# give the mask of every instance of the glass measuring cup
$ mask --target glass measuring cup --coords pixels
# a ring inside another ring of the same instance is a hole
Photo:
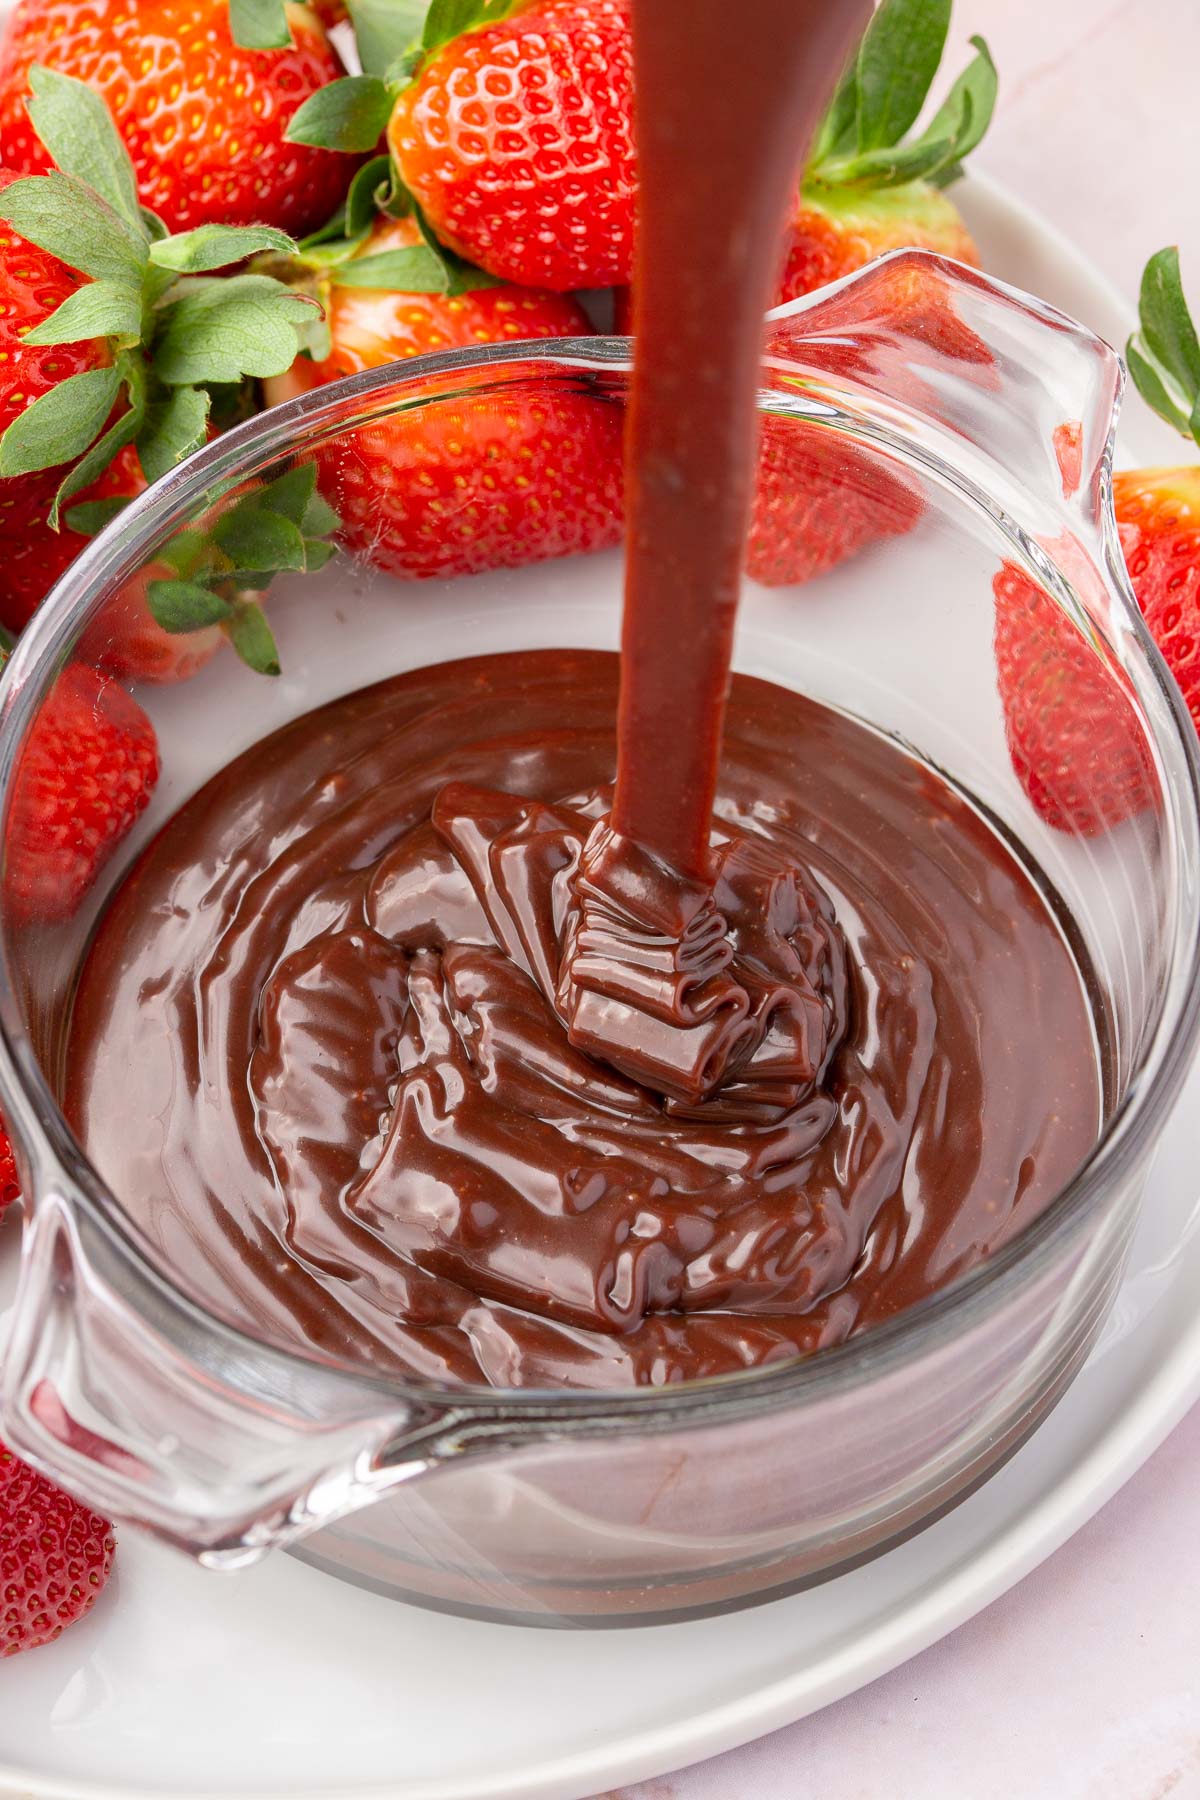
[[[107,1513],[138,1523],[218,1566],[290,1546],[330,1569],[404,1596],[538,1622],[641,1620],[742,1603],[830,1573],[915,1529],[989,1473],[1045,1415],[1083,1360],[1116,1289],[1150,1154],[1196,1038],[1198,810],[1195,736],[1129,595],[1112,517],[1108,467],[1121,372],[1113,352],[1059,313],[927,253],[902,252],[775,318],[759,397],[766,430],[809,502],[871,518],[854,551],[801,588],[746,585],[737,664],[848,711],[898,740],[972,796],[1058,905],[1091,986],[1106,1093],[1105,1131],[1086,1165],[1031,1226],[979,1268],[891,1324],[809,1359],[673,1388],[616,1393],[516,1392],[407,1383],[261,1335],[146,1236],[78,1147],[57,1103],[72,972],[105,893],[146,835],[210,774],[273,726],[378,676],[472,650],[616,642],[621,572],[615,553],[446,583],[398,583],[346,557],[272,598],[286,674],[271,686],[226,662],[151,701],[165,772],[148,821],[79,913],[60,927],[29,925],[0,902],[0,1084],[28,1198],[20,1281],[5,1365],[2,1431],[9,1443]],[[64,663],[95,646],[106,607],[149,568],[169,537],[330,442],[452,405],[464,392],[515,395],[568,386],[598,408],[619,407],[629,367],[623,340],[585,339],[447,353],[308,393],[223,437],[133,506],[83,556],[17,647],[0,710],[0,813],[20,803],[23,749]],[[996,576],[1008,566],[1065,618],[1100,680],[1111,683],[1139,744],[1150,803],[1099,836],[1052,828],[1037,814],[1012,758],[995,662]]]

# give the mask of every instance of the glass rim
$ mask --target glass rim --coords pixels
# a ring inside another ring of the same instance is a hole
[[[1172,1019],[1164,1007],[1125,1091],[1077,1172],[1007,1244],[969,1271],[892,1319],[833,1347],[759,1366],[657,1388],[555,1389],[436,1383],[370,1368],[308,1346],[291,1346],[254,1334],[200,1302],[177,1280],[94,1168],[69,1125],[33,1052],[12,977],[6,936],[0,931],[0,1081],[6,1117],[38,1178],[47,1152],[99,1229],[202,1330],[248,1358],[280,1358],[399,1402],[489,1414],[532,1426],[592,1422],[635,1429],[736,1417],[796,1405],[851,1387],[953,1339],[957,1325],[1037,1277],[1081,1217],[1140,1157],[1178,1092],[1200,1036],[1200,920],[1198,916],[1172,958],[1176,984],[1184,987]],[[10,659],[0,707],[0,819],[10,797],[21,749],[53,673],[105,591],[142,567],[148,545],[190,518],[206,489],[284,458],[355,403],[367,403],[440,375],[533,363],[559,372],[622,373],[630,368],[630,339],[593,335],[471,346],[405,360],[328,383],[260,413],[207,445],[136,498],[77,558],[26,627]],[[1100,518],[1105,574],[1125,604],[1127,635],[1144,662],[1126,673],[1153,684],[1170,722],[1173,749],[1183,755],[1184,780],[1167,785],[1178,866],[1178,809],[1200,836],[1200,743],[1184,701],[1142,619],[1124,566],[1112,503],[1111,466],[1120,396],[1119,381],[1101,465]],[[802,315],[887,264],[908,258],[934,268],[953,282],[992,292],[1043,322],[1098,346],[1122,370],[1118,354],[1066,314],[1004,283],[934,253],[902,250],[768,315],[771,322]],[[975,507],[987,498],[935,453],[874,423],[871,441],[958,491]],[[1025,555],[1031,547],[1016,522],[990,509],[991,523]],[[845,429],[852,417],[821,403],[822,422]]]

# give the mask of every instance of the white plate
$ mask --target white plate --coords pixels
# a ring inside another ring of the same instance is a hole
[[[135,1795],[354,1800],[577,1800],[612,1785],[647,1778],[749,1740],[850,1692],[937,1640],[1012,1585],[1079,1527],[1152,1452],[1200,1392],[1200,1213],[1189,1125],[1200,1102],[1198,1066],[1161,1146],[1127,1281],[1096,1353],[1048,1423],[1002,1472],[958,1509],[902,1548],[825,1587],[728,1618],[637,1630],[566,1634],[493,1626],[429,1614],[359,1592],[284,1557],[238,1575],[212,1575],[125,1533],[112,1586],[92,1616],[53,1646],[7,1663],[0,1679],[0,1794],[24,1800],[134,1800]],[[1097,273],[1043,222],[979,178],[961,191],[987,265],[1010,281],[1042,293],[1119,344],[1129,327],[1128,310]],[[1170,456],[1172,440],[1136,403],[1122,428],[1125,459],[1140,462]]]

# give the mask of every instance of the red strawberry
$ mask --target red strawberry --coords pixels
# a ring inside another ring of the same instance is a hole
[[[1158,804],[1158,781],[1127,691],[1115,670],[1107,666],[1055,600],[1013,564],[1006,562],[994,579],[997,677],[1009,749],[1015,772],[1038,815],[1050,826],[1091,838]],[[1060,555],[1069,555],[1069,546],[1059,546]]]
[[[320,318],[317,308],[265,273],[212,274],[257,252],[292,253],[295,242],[275,227],[207,225],[195,232],[165,237],[139,206],[132,164],[101,99],[79,80],[38,65],[30,70],[30,117],[59,167],[49,174],[21,177],[0,171],[0,231],[13,253],[0,266],[0,618],[22,625],[82,547],[82,532],[96,529],[120,502],[173,467],[208,437],[211,394],[235,395],[247,375],[266,377],[291,365],[305,329]],[[236,595],[196,592],[236,567],[218,546],[205,556],[178,546],[170,567],[144,571],[96,624],[83,654],[126,677],[174,680],[206,660],[219,641],[212,633],[181,644],[173,634],[221,622],[241,654],[256,667],[273,667],[259,610]],[[300,571],[309,565],[297,522],[258,533],[249,567],[258,591],[278,566]],[[268,542],[288,538],[272,562]],[[63,256],[95,280],[72,273]],[[58,534],[65,508],[71,530]]]
[[[1114,499],[1128,572],[1145,620],[1182,692],[1193,719],[1200,730],[1200,467],[1195,465],[1124,472],[1113,477]],[[1140,328],[1126,349],[1133,379],[1147,402],[1192,442],[1200,444],[1200,344],[1182,291],[1177,250],[1167,249],[1150,259],[1143,277],[1140,300]]]
[[[944,399],[942,381],[990,383],[995,379],[990,351],[959,316],[946,281],[935,272],[904,258],[869,271],[850,295],[822,295],[798,321],[780,320],[768,345],[771,378],[784,394],[795,385],[786,372],[787,362],[798,357],[807,373],[840,380],[858,377],[921,410],[936,414]],[[881,453],[834,435],[814,422],[767,417],[748,550],[748,573],[765,585],[795,584],[834,566],[878,539],[907,533],[922,517],[923,504],[917,480]]]
[[[984,43],[974,39],[977,55],[917,141],[906,141],[937,71],[945,41],[945,20],[913,43],[910,9],[899,0],[882,0],[817,137],[787,237],[778,301],[787,302],[850,273],[885,251],[916,245],[976,263],[976,250],[957,211],[940,190],[984,134],[995,98],[995,71]],[[910,530],[922,514],[920,495],[886,460],[802,423],[767,420],[748,549],[747,571],[764,585],[793,585],[832,567],[873,541]],[[890,371],[894,393],[928,405],[930,389],[921,379],[921,367],[942,361],[988,365],[988,350],[959,318],[950,299],[901,267],[891,271],[872,326],[877,338],[895,324]],[[865,323],[860,309],[842,325],[820,318],[828,372],[849,375],[862,354],[853,343]],[[614,329],[632,329],[629,291],[620,288],[614,299]],[[913,358],[912,340],[921,344],[921,356]]]
[[[37,346],[24,341],[30,330],[40,325],[88,281],[53,255],[24,239],[0,218],[0,435],[31,405],[74,374],[109,365],[113,359],[106,339],[93,339],[78,343]],[[32,519],[47,510],[62,472],[43,469],[0,481],[0,539],[22,539]],[[0,196],[17,178],[9,169],[0,169]]]
[[[924,510],[919,492],[883,457],[848,445],[844,439],[803,421],[768,418],[764,425],[757,486],[747,549],[747,573],[765,586],[795,585],[831,568],[881,538],[904,534],[915,526]]]
[[[64,670],[36,722],[18,770],[16,794],[7,824],[6,889],[11,916],[20,923],[58,920],[73,914],[105,862],[147,805],[160,771],[154,728],[136,701],[111,679],[84,664],[76,664]]]
[[[292,42],[281,49],[247,50],[233,43],[227,0],[88,0],[16,0],[0,41],[0,161],[15,171],[38,174],[50,165],[26,112],[30,66],[39,63],[84,81],[107,102],[134,163],[140,199],[176,231],[212,222],[230,224],[269,223],[298,233],[322,222],[341,200],[347,181],[347,165],[335,155],[286,143],[286,126],[301,103],[344,70],[318,19],[305,6],[287,6]]]
[[[160,683],[186,679],[208,663],[225,640],[217,625],[183,635],[169,634],[155,621],[147,602],[147,586],[153,578],[170,578],[172,570],[158,563],[140,572],[108,603],[102,616],[91,626],[80,648],[81,657],[120,679]],[[89,536],[65,524],[56,532],[42,519],[34,519],[20,537],[6,545],[0,565],[0,624],[12,631],[19,631],[88,542]],[[83,507],[136,495],[147,486],[134,447],[128,445],[99,480],[81,492],[74,506]]]
[[[459,379],[454,401],[433,401],[420,412],[401,415],[347,437],[322,454],[322,490],[340,518],[342,541],[358,555],[393,574],[424,577],[466,574],[610,546],[620,538],[622,415],[618,406],[562,386],[532,383],[509,394],[463,395]],[[558,294],[502,284],[459,293],[411,293],[338,284],[337,270],[326,301],[331,344],[326,358],[315,365],[300,358],[288,375],[267,384],[271,402],[358,370],[453,346],[590,333],[588,318],[574,301]],[[367,278],[367,260],[407,254],[430,256],[412,219],[379,223],[365,247],[366,255],[340,265],[341,280]]]
[[[978,251],[957,209],[945,195],[922,181],[873,193],[822,187],[809,173],[798,209],[788,228],[784,265],[778,297],[780,303],[799,297],[851,273],[890,250],[908,247],[925,248],[978,267]]]
[[[395,360],[466,345],[593,334],[590,320],[576,301],[558,293],[505,284],[487,284],[459,294],[399,292],[391,288],[339,285],[336,270],[331,283],[322,293],[332,348],[319,366],[320,380],[329,380]],[[426,242],[413,218],[379,219],[361,250],[340,267],[352,281],[364,277],[366,259],[405,250],[422,251]]]
[[[111,1525],[53,1485],[0,1443],[0,1655],[7,1656],[51,1642],[91,1608],[109,1576],[115,1548]]]
[[[914,46],[910,33],[912,9],[901,0],[882,0],[819,132],[784,239],[783,266],[777,298],[781,304],[844,277],[886,252],[905,247],[925,248],[974,265],[979,255],[960,213],[941,189],[961,172],[962,162],[984,136],[995,100],[996,73],[983,39],[972,39],[977,53],[929,125],[914,142],[907,138],[939,67],[948,17]],[[632,328],[632,310],[627,292],[616,295],[614,330],[622,334]]]
[[[0,1122],[0,1219],[13,1201],[20,1197],[20,1186],[11,1144],[6,1132]]]
[[[458,253],[504,280],[561,291],[626,283],[632,270],[636,165],[632,121],[633,57],[628,0],[526,0],[503,19],[465,32],[447,43],[432,45],[414,80],[399,93],[388,127],[388,142],[403,181],[421,205],[438,236]],[[495,17],[496,8],[478,5],[475,17]]]
[[[1148,626],[1180,688],[1198,730],[1200,726],[1200,466],[1126,471],[1114,476],[1113,489],[1125,559],[1134,590]]]
[[[961,172],[962,162],[984,136],[995,103],[997,75],[985,42],[973,37],[976,55],[922,133],[913,140],[908,135],[922,109],[944,51],[950,8],[930,8],[926,28],[914,38],[911,7],[902,0],[882,0],[824,121],[805,172],[797,210],[789,226],[779,299],[787,300],[843,277],[885,252],[902,247],[927,248],[968,263],[978,263],[976,248],[958,211],[941,190]]]

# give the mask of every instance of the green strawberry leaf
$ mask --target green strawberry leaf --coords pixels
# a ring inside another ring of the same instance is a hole
[[[407,195],[397,183],[390,156],[381,154],[364,163],[355,174],[343,203],[323,226],[300,241],[298,252],[301,260],[319,266],[342,261],[355,252],[380,212],[395,216],[405,216],[409,209]]]
[[[426,53],[418,42],[399,56],[389,65],[384,77],[392,89],[398,90],[408,85],[415,77],[425,61]]]
[[[280,673],[280,662],[275,640],[260,606],[256,604],[243,604],[235,610],[233,616],[225,625],[226,634],[239,657],[252,669],[259,673],[276,676]]]
[[[1189,415],[1200,394],[1200,346],[1183,291],[1177,247],[1169,247],[1160,251],[1150,258],[1143,273],[1139,299],[1140,342],[1185,401],[1185,410]]]
[[[339,151],[357,153],[374,151],[388,124],[393,104],[393,92],[382,79],[373,75],[347,76],[317,89],[295,113],[285,134],[287,141]]]
[[[446,295],[452,297],[483,290],[490,287],[504,285],[503,280],[468,262],[443,246],[440,253],[447,278]]]
[[[212,539],[236,570],[251,574],[304,571],[306,565],[303,537],[299,526],[290,519],[261,505],[241,503],[215,522],[210,533]]]
[[[108,280],[136,288],[139,293],[148,251],[146,244],[136,231],[78,178],[57,172],[17,180],[0,193],[0,214],[18,233],[76,270],[98,280]]]
[[[957,166],[976,148],[988,129],[994,111],[998,88],[997,71],[986,41],[976,34],[970,41],[977,54],[952,86],[945,100],[924,131],[921,141],[933,141],[949,137],[954,145],[954,162]]]
[[[344,202],[336,210],[322,225],[299,240],[298,251],[300,257],[306,260],[310,252],[318,250],[327,244],[334,244],[347,236],[347,207]]]
[[[287,47],[293,42],[283,0],[229,0],[229,18],[231,35],[235,44],[244,49],[261,50]]]
[[[84,82],[37,64],[28,71],[32,98],[26,103],[34,129],[59,171],[87,185],[142,238],[147,234],[138,200],[133,166],[104,100]]]
[[[918,117],[941,61],[950,21],[951,0],[882,0],[864,34],[857,60],[857,119],[856,148],[862,153],[897,145]]]
[[[332,335],[323,311],[317,310],[307,323],[297,327],[297,340],[300,348],[314,363],[323,363],[332,353]]]
[[[444,45],[468,30],[503,19],[511,13],[518,0],[431,0],[422,34],[421,47],[426,54]]]
[[[48,521],[53,529],[58,530],[61,509],[72,496],[84,490],[102,475],[116,456],[134,439],[141,424],[143,412],[142,384],[139,371],[130,366],[126,358],[117,366],[120,377],[128,387],[130,403],[125,412],[95,440],[69,471],[58,487],[48,515]]]
[[[447,269],[441,257],[426,245],[417,245],[352,259],[333,268],[331,278],[334,285],[348,288],[386,290],[404,293],[444,294],[448,292],[449,279]]]
[[[1196,436],[1196,441],[1200,443],[1200,433],[1194,433],[1188,411],[1171,392],[1155,364],[1141,353],[1136,336],[1131,336],[1127,344],[1125,354],[1131,376],[1138,391],[1151,409],[1184,436]]]
[[[335,554],[335,546],[319,538],[305,538],[306,573],[312,574],[324,567]]]
[[[151,401],[146,408],[145,419],[137,437],[138,456],[147,481],[153,483],[203,445],[206,440],[210,398],[205,390],[189,387],[171,390],[162,398]]]
[[[139,338],[141,326],[141,305],[138,290],[131,286],[104,280],[90,282],[76,290],[40,325],[25,333],[23,343],[36,346],[75,343],[105,336]]]
[[[359,169],[347,193],[344,212],[346,237],[355,237],[369,229],[377,212],[383,210],[392,197],[394,184],[390,157],[380,156],[370,160]]]
[[[979,36],[971,38],[976,54],[918,138],[901,143],[905,131],[914,123],[933,78],[944,42],[949,14],[948,0],[882,0],[860,47],[859,56],[842,81],[819,132],[805,180],[818,184],[888,188],[921,179],[943,188],[963,174],[962,162],[981,140],[991,120],[997,96],[997,73],[986,42]]]
[[[411,213],[429,250],[439,258],[445,272],[445,293],[449,298],[503,284],[501,280],[461,258],[440,242],[414,198],[401,190],[407,211]]]
[[[341,521],[338,515],[318,493],[314,493],[306,506],[300,523],[309,554],[308,569],[315,567],[311,558],[314,540],[324,540],[339,529]]]
[[[857,55],[845,71],[819,129],[811,157],[812,163],[818,164],[829,158],[852,153],[857,143],[858,82]]]
[[[325,274],[358,253],[367,243],[369,233],[361,232],[352,237],[330,231],[331,235],[323,242],[300,248],[297,260],[300,267],[319,275]],[[269,265],[263,265],[263,272],[267,272]]]
[[[209,542],[205,532],[194,528],[184,528],[175,534],[158,553],[158,559],[174,569],[183,580],[190,579],[208,554]]]
[[[74,374],[43,395],[11,422],[0,441],[0,476],[20,475],[56,466],[82,455],[101,431],[116,400],[121,384],[121,374],[115,365]]]
[[[265,508],[292,522],[299,528],[303,525],[307,510],[314,496],[317,473],[315,463],[301,461],[241,503]]]
[[[63,523],[71,530],[80,535],[91,537],[97,535],[130,504],[131,497],[115,495],[93,501],[81,502],[67,510],[63,516]]]
[[[420,38],[430,0],[348,0],[348,11],[354,30],[356,44],[362,69],[368,75],[384,76],[395,62]]]
[[[953,140],[944,139],[934,143],[919,142],[880,149],[849,158],[827,162],[819,171],[819,180],[844,187],[867,186],[872,188],[891,187],[932,177],[954,157]]]
[[[169,237],[150,246],[150,261],[159,267],[180,274],[194,274],[227,266],[262,252],[273,252],[284,255],[294,254],[298,246],[288,234],[269,226],[234,227],[208,223],[196,229]]]
[[[147,599],[152,616],[165,631],[172,634],[185,634],[228,619],[234,610],[229,601],[211,589],[198,583],[184,580],[159,579],[148,584]]]
[[[174,287],[163,310],[154,348],[154,369],[166,386],[234,382],[248,375],[262,378],[286,372],[301,346],[299,330],[321,311],[314,303],[265,275],[242,274],[226,278],[185,278]]]

